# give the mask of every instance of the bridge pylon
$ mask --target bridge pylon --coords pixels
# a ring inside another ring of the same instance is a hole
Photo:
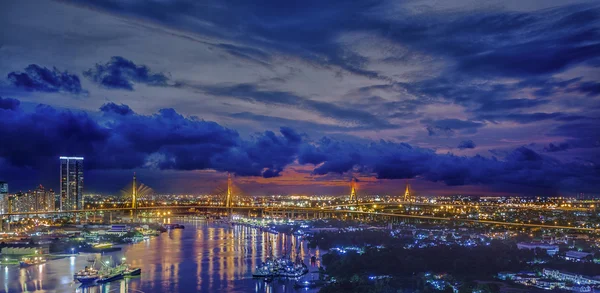
[[[353,177],[351,181],[351,190],[349,200],[352,203],[357,203],[358,205],[358,201],[356,191],[356,179]]]
[[[410,186],[407,180],[406,182],[406,186],[404,196],[404,201],[408,201],[412,199],[411,196],[410,190]]]
[[[227,192],[225,202],[225,206],[227,209],[228,215],[230,219],[231,217],[232,209],[231,211],[232,205],[232,178],[231,173],[228,173],[227,184]]]
[[[138,206],[137,199],[138,201],[137,186],[136,174],[134,171],[133,178],[132,190],[131,215],[131,221],[133,222],[135,221],[136,211]]]
[[[132,209],[137,209],[137,185],[136,174],[134,171],[133,177],[132,194]]]

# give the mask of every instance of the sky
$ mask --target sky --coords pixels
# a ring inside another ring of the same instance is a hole
[[[11,0],[0,3],[0,181],[8,181],[11,192],[32,189],[39,184],[56,189],[59,185],[59,156],[85,156],[85,192],[111,194],[126,186],[135,171],[139,180],[160,193],[204,194],[220,189],[229,171],[244,194],[349,194],[350,178],[358,178],[359,193],[401,195],[407,181],[418,195],[600,195],[600,4],[595,1],[561,1],[555,0],[503,1],[482,0],[430,1],[355,0],[301,1],[84,0],[80,1]]]

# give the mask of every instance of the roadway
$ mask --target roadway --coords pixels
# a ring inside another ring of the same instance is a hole
[[[555,225],[535,224],[474,219],[455,218],[393,213],[362,211],[349,210],[336,208],[343,206],[321,207],[316,208],[308,207],[277,207],[235,206],[230,208],[223,206],[193,206],[185,205],[171,206],[159,205],[161,206],[138,207],[136,211],[146,211],[170,209],[174,210],[179,209],[190,209],[237,210],[260,210],[277,213],[282,212],[305,213],[339,213],[354,214],[400,218],[408,218],[428,220],[464,222],[498,225],[556,229],[566,229],[584,231],[598,231],[598,229],[590,228]],[[32,212],[20,212],[3,214],[2,216],[23,216],[40,215],[73,214],[120,211],[131,211],[132,207],[114,207],[110,208],[91,209],[64,211]],[[363,203],[362,205],[376,204],[379,205],[382,203]],[[357,206],[355,205],[343,205],[346,206]]]

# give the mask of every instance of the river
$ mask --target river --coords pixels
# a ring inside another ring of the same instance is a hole
[[[58,292],[97,293],[117,292],[122,293],[132,292],[143,293],[165,292],[174,293],[205,292],[266,292],[270,293],[315,292],[319,290],[294,289],[294,281],[277,279],[270,283],[251,278],[253,269],[268,256],[268,242],[272,243],[274,255],[279,256],[286,252],[298,250],[311,272],[318,270],[318,264],[310,266],[310,255],[320,256],[323,252],[315,249],[308,249],[306,241],[300,241],[297,237],[280,233],[276,235],[245,226],[232,226],[199,220],[190,222],[182,222],[186,229],[175,229],[139,243],[123,246],[122,251],[104,254],[103,259],[111,258],[117,262],[124,257],[133,266],[142,268],[141,276],[121,280],[99,286],[83,288],[73,280],[73,274],[88,264],[86,254],[50,261],[44,264],[20,269],[18,265],[4,266],[0,268],[0,292],[35,292],[39,293]],[[318,279],[317,274],[309,273],[304,279]]]

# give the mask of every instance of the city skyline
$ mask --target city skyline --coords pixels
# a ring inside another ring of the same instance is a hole
[[[375,1],[308,3],[302,6],[267,2],[262,9],[232,2],[206,4],[153,2],[145,8],[135,2],[14,1],[2,5],[0,23],[3,29],[0,74],[0,181],[7,181],[12,191],[28,190],[40,184],[60,191],[58,156],[85,157],[85,193],[115,194],[129,182],[132,173],[159,193],[209,194],[231,172],[247,194],[349,194],[349,181],[356,176],[361,192],[403,195],[405,179],[419,194],[528,195],[554,196],[584,194],[597,197],[600,187],[600,108],[599,57],[600,6],[592,1],[540,1],[529,3],[484,2],[474,6],[466,0],[449,3]]]

